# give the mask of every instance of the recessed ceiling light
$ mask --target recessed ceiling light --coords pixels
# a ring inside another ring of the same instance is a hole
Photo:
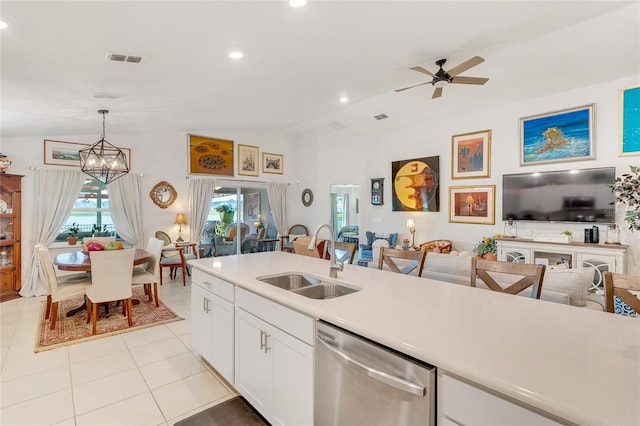
[[[348,102],[349,100],[350,99],[346,96],[341,96],[343,97],[339,97],[341,98],[339,99],[342,104],[343,102],[343,104]]]
[[[239,51],[231,51],[228,56],[233,59],[239,59],[243,57],[244,56],[243,52]]]
[[[290,6],[295,8],[304,6],[307,2],[307,0],[289,0],[289,4]]]
[[[4,29],[8,27],[8,24],[5,22],[1,20],[0,21],[0,29]]]

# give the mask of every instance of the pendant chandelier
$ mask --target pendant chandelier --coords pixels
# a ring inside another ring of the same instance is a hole
[[[98,113],[103,115],[103,131],[100,140],[93,145],[79,151],[81,167],[82,172],[86,173],[102,183],[107,184],[122,176],[126,175],[129,171],[127,159],[123,151],[111,144],[105,140],[105,116],[110,111],[106,110],[98,110]]]

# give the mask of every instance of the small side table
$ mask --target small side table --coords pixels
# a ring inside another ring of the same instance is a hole
[[[275,251],[276,245],[276,243],[280,240],[278,239],[262,239],[258,240],[258,242],[263,244],[263,251]]]

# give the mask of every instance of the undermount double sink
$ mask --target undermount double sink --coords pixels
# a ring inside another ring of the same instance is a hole
[[[295,273],[287,273],[285,274],[275,275],[256,278],[260,281],[301,295],[313,299],[328,299],[342,296],[359,291],[360,288],[353,287],[305,274]]]

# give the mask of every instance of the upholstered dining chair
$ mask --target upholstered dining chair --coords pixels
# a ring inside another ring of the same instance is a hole
[[[484,260],[476,258],[472,258],[471,275],[471,287],[476,287],[477,281],[479,277],[490,290],[510,294],[517,294],[529,287],[532,287],[531,298],[539,299],[546,267],[543,265]],[[504,287],[495,280],[505,281]],[[518,281],[507,283],[508,280],[513,281],[514,279]]]
[[[45,316],[46,320],[50,318],[50,329],[54,330],[56,326],[59,305],[59,301],[79,295],[84,295],[87,287],[91,285],[91,279],[86,273],[72,274],[58,277],[55,271],[54,266],[49,254],[48,248],[37,243],[34,248],[38,257],[41,268],[43,272],[47,288],[47,301]]]
[[[123,300],[123,312],[128,318],[128,325],[133,326],[132,313],[132,277],[135,248],[129,249],[102,251],[95,251],[89,252],[91,263],[91,278],[92,284],[86,288],[87,302],[87,322],[92,321],[92,332],[95,336],[97,330],[97,304],[113,301]]]
[[[280,236],[280,243],[281,251],[291,252],[291,253],[295,252],[293,244],[293,241],[297,238],[304,236],[309,236],[308,228],[304,225],[300,224],[295,224],[290,227],[287,232],[287,235]]]
[[[392,271],[397,273],[410,274],[417,269],[417,276],[421,276],[423,270],[426,252],[422,250],[408,250],[391,248],[382,246],[380,252],[378,260],[378,269],[382,269],[385,265]],[[410,260],[404,265],[397,262],[402,259],[405,260]]]
[[[620,300],[640,316],[640,299],[630,291],[640,292],[640,277],[617,273],[604,272],[605,290],[605,312],[616,313],[615,310],[614,296],[618,297]],[[622,314],[629,314],[623,310]]]
[[[132,285],[144,285],[145,293],[148,294],[150,302],[154,297],[156,307],[159,307],[158,285],[160,273],[160,260],[162,253],[163,241],[153,237],[149,237],[146,247],[146,250],[149,254],[149,259],[144,269],[141,270],[133,268]]]
[[[336,241],[334,244],[334,249],[336,257],[336,260],[345,264],[352,264],[358,247],[358,243],[352,243]]]
[[[183,287],[186,285],[186,276],[191,274],[187,261],[192,259],[196,259],[197,257],[196,243],[176,243],[175,248],[175,253],[170,251],[168,252],[163,248],[159,264],[160,266],[160,285],[163,285],[163,268],[169,268],[170,273],[169,275],[171,279],[175,279],[178,267],[182,272]]]

